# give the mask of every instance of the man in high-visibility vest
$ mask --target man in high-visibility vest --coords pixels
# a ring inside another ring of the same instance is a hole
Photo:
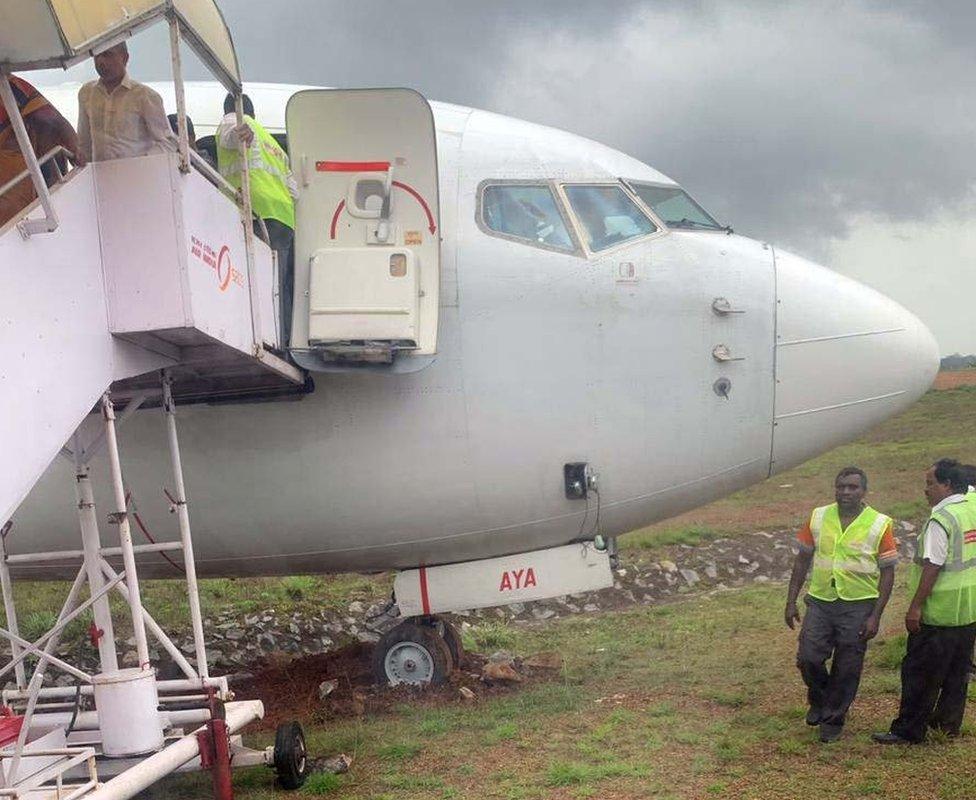
[[[253,104],[248,95],[242,95],[244,124],[237,126],[234,95],[228,94],[224,102],[224,116],[215,135],[218,171],[236,188],[241,188],[243,165],[239,144],[243,143],[246,147],[250,178],[250,194],[253,213],[264,221],[270,239],[268,243],[277,254],[279,277],[279,327],[282,349],[289,347],[294,286],[293,250],[295,219],[294,201],[298,196],[297,185],[290,169],[288,156],[266,129],[255,120]],[[260,226],[255,226],[256,233],[261,233]]]
[[[966,464],[961,466],[968,491],[966,497],[967,501],[976,505],[976,465]],[[976,680],[976,647],[974,647],[974,652],[971,661],[969,671],[969,680],[972,681]]]
[[[916,743],[923,742],[930,727],[953,737],[959,734],[967,698],[969,665],[976,639],[976,504],[967,499],[968,483],[957,461],[942,458],[927,470],[925,494],[932,508],[931,516],[917,543],[917,549],[909,577],[910,604],[905,619],[908,635],[907,650],[901,666],[901,697],[899,713],[887,732],[873,734],[873,740],[883,744]]]
[[[806,612],[799,635],[797,665],[808,690],[807,725],[818,726],[821,742],[832,742],[840,737],[849,707],[855,698],[861,675],[867,642],[876,635],[893,586],[897,549],[892,530],[892,520],[866,504],[867,475],[858,467],[845,467],[835,478],[835,503],[816,508],[798,535],[799,549],[793,566],[784,617],[791,630],[800,619],[797,598],[812,564],[811,581],[805,598]],[[829,672],[825,663],[832,658]]]

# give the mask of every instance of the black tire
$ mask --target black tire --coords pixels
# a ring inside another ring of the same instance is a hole
[[[277,728],[274,749],[274,765],[278,782],[281,787],[287,790],[294,790],[300,788],[305,782],[308,772],[308,763],[305,739],[301,725],[296,720],[288,723],[284,723]]]
[[[436,629],[444,640],[451,654],[455,668],[460,668],[464,655],[464,650],[461,635],[457,628],[453,623],[442,617],[437,617],[437,622]]]
[[[434,628],[405,622],[387,632],[374,647],[372,662],[372,670],[375,681],[380,684],[391,685],[401,683],[416,685],[443,684],[454,669],[454,660],[446,642]],[[405,659],[396,658],[396,654],[411,644],[415,646],[411,661],[416,662],[415,673]],[[387,669],[396,666],[401,667],[398,674],[393,674]],[[388,664],[388,656],[397,664]],[[416,681],[410,678],[412,671],[416,676]]]

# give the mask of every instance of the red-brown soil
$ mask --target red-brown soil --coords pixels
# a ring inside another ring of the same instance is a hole
[[[963,370],[942,371],[938,373],[934,383],[934,389],[939,390],[952,389],[964,386],[971,386],[976,385],[976,370],[972,369],[967,369]]]
[[[261,699],[265,707],[265,717],[254,729],[274,730],[279,724],[295,719],[314,723],[336,718],[359,716],[383,711],[404,702],[422,702],[429,705],[475,702],[484,697],[510,693],[526,685],[546,680],[557,674],[559,670],[527,667],[517,658],[514,666],[524,681],[511,685],[487,685],[480,680],[481,670],[487,659],[479,654],[465,653],[461,666],[452,673],[448,682],[438,687],[378,686],[373,682],[370,665],[372,645],[355,644],[333,652],[278,662],[270,661],[255,668],[252,677],[233,685],[237,699]],[[329,679],[338,681],[336,689],[323,700],[319,698],[319,684]],[[465,700],[458,691],[463,685],[475,694],[474,700]]]

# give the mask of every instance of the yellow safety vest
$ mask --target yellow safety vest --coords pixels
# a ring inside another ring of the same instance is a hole
[[[811,515],[810,528],[815,544],[815,549],[809,595],[828,602],[840,599],[851,601],[877,598],[880,573],[878,557],[881,537],[892,520],[867,505],[845,530],[842,529],[838,505],[834,504],[816,508]]]
[[[287,186],[287,177],[290,171],[287,155],[268,132],[255,119],[245,115],[244,120],[256,135],[248,151],[248,161],[250,172],[250,189],[252,208],[255,214],[262,219],[275,219],[293,229],[295,225],[294,203]],[[221,146],[218,134],[216,146],[218,170],[235,188],[240,188],[243,163],[239,149],[230,149]]]
[[[922,609],[922,622],[929,625],[949,627],[967,625],[976,622],[976,494],[970,492],[964,500],[950,504],[931,515],[930,519],[939,523],[945,530],[948,536],[947,558]],[[908,585],[910,597],[914,596],[920,581],[923,562],[924,540],[928,530],[928,524],[918,538],[916,556],[910,570]]]

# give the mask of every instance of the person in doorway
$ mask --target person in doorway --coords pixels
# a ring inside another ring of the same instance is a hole
[[[69,151],[73,160],[78,161],[78,141],[74,130],[68,122],[35,87],[25,80],[16,76],[9,76],[10,86],[20,115],[23,120],[32,148],[36,156],[42,156],[58,144]],[[4,185],[27,170],[27,164],[16,137],[11,120],[4,105],[0,102],[0,185]],[[0,196],[0,225],[4,224],[28,207],[36,198],[36,190],[29,174]]]
[[[129,56],[127,44],[121,43],[96,55],[93,62],[100,79],[83,84],[79,92],[78,137],[83,156],[87,160],[98,161],[133,157],[159,152],[174,152],[177,148],[177,140],[169,126],[160,95],[149,87],[131,79],[126,72]]]
[[[210,167],[217,168],[210,153],[205,150],[201,150],[196,141],[195,130],[193,122],[188,115],[186,118],[189,148],[199,155]],[[167,119],[170,127],[177,139],[179,135],[178,130],[178,114],[168,114]]]
[[[195,129],[191,118],[187,115],[186,119],[188,138],[188,144],[190,148],[196,152],[199,152],[196,144]],[[178,119],[178,114],[167,114],[167,120],[173,134],[178,138],[179,134]]]
[[[950,736],[959,735],[967,697],[968,672],[976,638],[976,504],[967,500],[968,484],[957,461],[941,458],[926,471],[925,495],[932,509],[929,520],[918,540],[908,584],[911,600],[904,620],[908,635],[907,650],[901,665],[901,696],[899,713],[887,732],[873,734],[872,739],[881,744],[918,743],[925,740],[928,729],[936,729]]]
[[[224,117],[217,130],[216,143],[218,170],[236,189],[241,187],[243,167],[240,144],[246,148],[249,171],[250,196],[253,213],[263,221],[268,233],[270,247],[276,252],[279,272],[279,326],[282,349],[289,347],[294,287],[293,251],[295,219],[294,200],[298,197],[297,184],[291,172],[287,155],[267,130],[255,119],[253,105],[248,95],[242,95],[243,124],[238,125],[235,110],[236,102],[233,94],[228,94],[224,103]],[[260,234],[260,226],[254,229]]]
[[[866,473],[857,467],[846,467],[839,472],[834,483],[835,503],[814,509],[808,522],[798,533],[799,550],[793,566],[784,616],[786,624],[792,629],[800,620],[797,598],[812,564],[812,575],[805,602],[807,612],[802,621],[796,664],[808,689],[807,725],[818,726],[821,742],[832,742],[840,737],[849,707],[855,698],[861,675],[867,642],[877,634],[883,612],[892,591],[897,551],[890,518],[863,502],[868,486]],[[829,673],[825,663],[832,658]]]

